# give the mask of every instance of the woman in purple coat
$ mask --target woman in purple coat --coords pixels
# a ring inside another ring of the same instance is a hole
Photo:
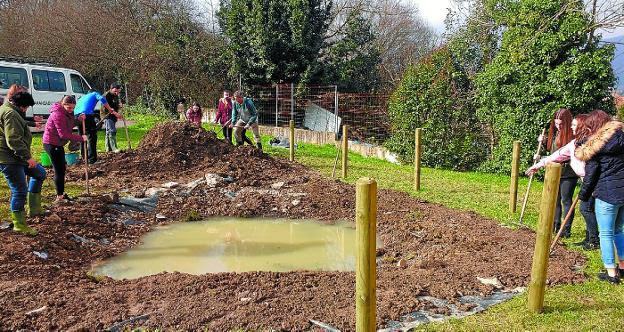
[[[232,145],[232,134],[233,130],[231,122],[232,101],[229,95],[229,91],[223,91],[223,98],[219,99],[218,103],[218,107],[215,120],[215,124],[219,124],[221,126],[225,141]]]
[[[56,188],[57,201],[70,199],[64,191],[65,183],[66,164],[64,147],[69,141],[82,142],[87,140],[86,134],[81,136],[73,133],[72,130],[76,123],[73,113],[76,104],[76,100],[74,96],[65,96],[60,102],[53,104],[50,110],[50,116],[46,124],[43,136],[43,145],[45,150],[51,158],[54,171],[54,180]]]

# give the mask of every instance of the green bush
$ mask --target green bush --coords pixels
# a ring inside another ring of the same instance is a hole
[[[470,82],[454,61],[450,51],[446,48],[440,48],[416,64],[408,68],[398,88],[392,95],[389,106],[389,113],[392,125],[390,138],[386,143],[386,147],[397,154],[402,162],[412,162],[414,155],[414,133],[416,128],[423,128],[423,148],[422,163],[427,166],[460,170],[470,170],[476,168],[488,155],[487,143],[475,114],[475,109],[469,98]]]

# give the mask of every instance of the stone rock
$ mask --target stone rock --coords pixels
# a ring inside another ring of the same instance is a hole
[[[397,265],[398,267],[403,268],[407,267],[407,260],[405,259],[399,259],[397,263]]]
[[[201,179],[199,179],[195,180],[186,184],[185,187],[188,188],[189,192],[192,191],[198,187],[198,186],[202,184],[207,180],[199,178]]]
[[[59,214],[53,213],[45,219],[48,219],[46,220],[52,223],[59,223],[63,220],[57,215]]]
[[[271,186],[272,189],[281,189],[285,184],[285,182],[281,181],[279,182],[273,183]]]
[[[512,290],[512,292],[517,293],[522,293],[526,291],[527,289],[527,287],[517,287]]]
[[[179,185],[179,183],[177,182],[168,182],[161,185],[161,187],[168,189],[172,189],[178,187]]]
[[[237,194],[235,192],[229,191],[225,191],[224,193],[228,198],[233,199],[235,198]]]
[[[105,238],[101,238],[100,241],[101,244],[104,245],[109,245],[111,243],[110,240],[109,240]]]
[[[223,181],[227,183],[231,183],[235,182],[235,179],[233,177],[229,176],[228,176],[224,178],[223,177]]]
[[[165,215],[161,214],[156,214],[156,219],[160,220],[164,220],[168,218]]]
[[[46,252],[43,252],[33,251],[33,254],[38,257],[44,260],[47,260],[49,256]]]
[[[498,289],[500,289],[504,287],[500,281],[495,277],[491,278],[485,278],[477,277],[477,278],[482,284],[486,285],[490,285]]]
[[[239,301],[243,302],[247,302],[251,301],[251,298],[249,297],[244,297],[239,299],[241,300]]]
[[[142,224],[142,222],[132,219],[128,219],[122,222],[122,223],[127,226],[134,225]]]
[[[47,308],[47,306],[43,306],[43,307],[26,312],[26,315],[29,316],[37,314],[42,312],[46,310]]]
[[[104,200],[108,203],[115,203],[119,201],[119,195],[117,192],[113,192],[113,193],[104,194],[103,197]]]
[[[89,242],[89,240],[81,236],[74,234],[71,235],[71,236],[74,241],[81,243],[85,243]]]
[[[9,222],[2,220],[4,221],[0,222],[0,229],[5,230],[11,228],[13,224]]]
[[[220,176],[216,174],[212,173],[206,173],[205,176],[205,181],[208,187],[210,188],[214,188],[222,181],[224,181],[224,179]]]
[[[168,190],[164,188],[160,188],[152,187],[153,188],[148,188],[145,192],[145,196],[149,197],[156,196],[162,193],[167,191]]]
[[[297,206],[302,202],[298,199],[293,200],[291,203],[293,206]]]

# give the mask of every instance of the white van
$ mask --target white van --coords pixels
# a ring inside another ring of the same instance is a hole
[[[58,67],[49,64],[35,63],[26,63],[0,60],[0,95],[5,96],[10,86],[14,84],[25,86],[32,95],[36,104],[28,110],[26,114],[26,118],[31,118],[35,115],[39,115],[45,118],[49,117],[49,111],[52,104],[61,100],[64,95],[74,95],[77,99],[82,96],[88,93],[91,87],[79,72],[75,70],[66,68]]]

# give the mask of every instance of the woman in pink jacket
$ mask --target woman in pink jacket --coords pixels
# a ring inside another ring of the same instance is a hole
[[[583,143],[573,139],[573,140],[547,157],[543,158],[537,163],[530,167],[526,172],[527,175],[535,174],[540,169],[544,167],[549,163],[568,163],[574,172],[580,177],[584,177],[585,173],[585,163],[574,156],[576,147]],[[595,198],[592,197],[588,202],[581,201],[580,209],[586,223],[585,239],[581,242],[575,244],[583,246],[587,250],[599,249],[598,227],[594,210]],[[572,122],[571,129],[575,137],[587,137],[578,131],[582,128],[588,129],[583,126],[588,116],[587,114],[581,114],[576,116]],[[572,224],[571,219],[567,225]]]
[[[223,91],[223,98],[219,99],[217,113],[215,119],[215,124],[219,124],[221,126],[225,141],[232,145],[232,134],[233,130],[231,122],[232,101],[229,95],[229,91]]]
[[[86,135],[81,135],[73,134],[72,130],[76,123],[73,113],[76,104],[76,100],[74,96],[65,96],[60,102],[53,104],[50,110],[50,116],[46,124],[43,136],[43,145],[45,150],[51,158],[54,171],[54,180],[56,188],[57,201],[65,200],[69,199],[68,195],[64,192],[66,167],[64,146],[70,141],[81,142],[86,141]]]
[[[194,124],[201,126],[202,116],[203,118],[203,113],[200,104],[196,102],[187,110],[186,115],[188,121]]]

